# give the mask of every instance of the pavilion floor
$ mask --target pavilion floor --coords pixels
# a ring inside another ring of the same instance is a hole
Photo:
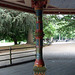
[[[45,60],[47,71],[46,70],[46,75],[75,75],[75,60]],[[0,69],[0,75],[33,75],[33,71],[32,67],[33,69],[33,64],[34,64],[32,61],[31,63],[23,64],[15,66],[4,68]]]
[[[46,75],[75,75],[75,50],[74,52],[75,48],[75,43],[73,44],[67,44],[69,45],[65,44],[61,45],[62,46],[56,45],[52,45],[52,46],[45,47],[43,53],[44,51],[44,60],[46,65],[47,71],[46,70]],[[35,62],[29,62],[31,63],[27,63],[19,65],[9,67],[3,68],[0,69],[0,75],[33,75],[33,68],[32,70],[34,63]],[[56,46],[56,48],[54,47]],[[60,51],[59,49],[60,47]]]

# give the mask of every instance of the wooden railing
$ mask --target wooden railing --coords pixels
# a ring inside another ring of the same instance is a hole
[[[0,50],[1,53],[0,53],[0,67],[9,66],[9,65],[14,65],[14,64],[22,63],[22,62],[28,62],[29,61],[35,60],[35,56],[36,56],[36,50],[33,50],[33,49],[30,50],[24,50],[26,48],[27,49],[28,48],[29,49],[29,48],[33,48],[33,47],[12,48],[10,47],[9,49],[2,49],[2,50]],[[6,63],[3,64],[3,62],[5,62],[8,61],[10,63],[6,65]],[[17,61],[18,60],[18,62],[16,63],[14,62],[15,59]],[[35,48],[35,47],[34,47]],[[30,58],[29,58],[30,57]],[[23,59],[22,58],[23,58]],[[25,58],[26,58],[26,59]],[[21,60],[20,59],[21,59]],[[25,60],[24,60],[25,59]],[[2,64],[2,65],[1,64]]]

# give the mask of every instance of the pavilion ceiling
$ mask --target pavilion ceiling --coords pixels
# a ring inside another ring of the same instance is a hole
[[[46,7],[45,9],[44,7],[44,13],[47,14],[75,14],[75,0],[48,0]],[[34,13],[34,11],[32,7],[31,6],[31,0],[0,0],[0,6],[13,9],[19,10],[27,12]]]

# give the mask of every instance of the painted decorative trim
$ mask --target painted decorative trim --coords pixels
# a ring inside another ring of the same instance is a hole
[[[46,7],[47,1],[48,0],[32,0],[32,5],[33,9],[35,7],[43,8],[41,7]]]

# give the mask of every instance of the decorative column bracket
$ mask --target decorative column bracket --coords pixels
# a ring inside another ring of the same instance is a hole
[[[47,3],[47,0],[32,0],[32,8],[38,7],[41,8],[39,7],[44,8],[45,8]]]
[[[44,35],[43,30],[42,17],[43,9],[46,5],[47,4],[47,0],[32,0],[32,9],[33,7],[36,13],[36,19],[37,17],[36,24],[36,29],[35,33],[36,41],[36,60],[35,61],[33,71],[34,69],[34,75],[45,75],[46,68],[45,67],[45,66],[42,55],[43,41],[43,37]]]

